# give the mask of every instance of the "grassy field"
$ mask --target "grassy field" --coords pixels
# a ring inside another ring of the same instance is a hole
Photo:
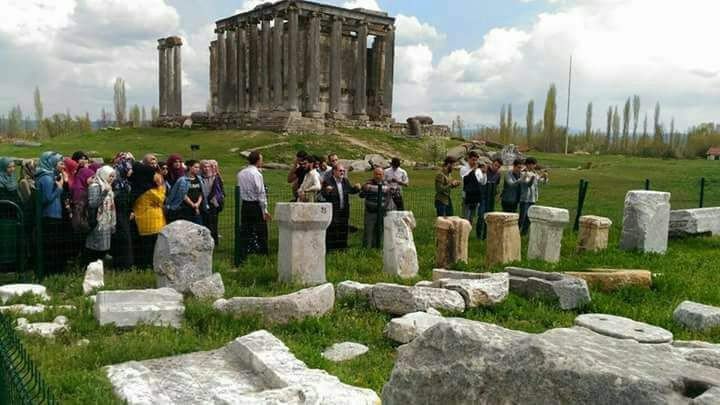
[[[672,192],[673,208],[697,207],[700,176],[707,177],[706,206],[720,206],[720,172],[716,162],[628,158],[620,156],[567,156],[538,154],[539,160],[550,168],[551,182],[541,190],[540,204],[570,209],[573,216],[577,198],[577,184],[581,178],[591,181],[584,213],[610,217],[615,222],[611,230],[610,250],[598,253],[575,254],[575,233],[566,228],[561,261],[557,265],[524,260],[517,265],[543,270],[576,270],[594,267],[650,269],[655,275],[652,290],[629,288],[610,294],[592,291],[592,304],[579,311],[562,311],[554,304],[513,296],[495,308],[470,310],[457,316],[496,323],[509,328],[533,332],[570,325],[577,313],[600,312],[624,316],[670,329],[678,339],[695,339],[720,342],[720,330],[690,333],[672,322],[672,311],[684,299],[720,306],[720,238],[693,238],[671,241],[667,255],[647,255],[617,250],[622,218],[623,199],[627,190],[642,188],[647,177],[653,189]],[[186,299],[186,321],[180,330],[143,326],[127,332],[98,326],[92,315],[92,305],[82,297],[82,271],[78,269],[68,274],[45,279],[54,304],[75,304],[79,310],[63,313],[69,317],[71,330],[51,341],[25,336],[25,344],[58,398],[64,403],[117,403],[102,368],[106,365],[217,348],[246,333],[265,327],[279,337],[298,357],[312,367],[325,369],[347,383],[380,391],[392,369],[397,345],[382,336],[383,327],[392,317],[371,310],[363,301],[336,302],[335,310],[327,316],[283,326],[267,326],[258,318],[235,319],[212,311],[211,303]],[[307,136],[282,136],[258,132],[194,132],[175,130],[125,130],[118,133],[89,134],[48,141],[42,148],[20,148],[0,143],[0,156],[35,157],[43,150],[55,149],[68,154],[77,149],[97,151],[100,156],[111,157],[117,150],[130,150],[138,156],[147,151],[169,153],[186,150],[191,143],[201,144],[200,157],[216,157],[229,174],[243,166],[242,160],[231,148],[247,149],[264,145],[288,142],[264,151],[269,160],[288,162],[299,147],[315,153],[339,152],[342,158],[358,157],[376,150],[394,149],[405,159],[417,160],[422,148],[416,141],[401,140],[366,131],[352,131],[333,137]],[[421,271],[417,280],[398,281],[382,274],[382,252],[354,247],[344,253],[327,255],[328,280],[335,283],[348,279],[371,283],[383,281],[410,284],[430,277],[434,260],[432,189],[433,171],[410,171],[412,185],[405,195],[419,222],[415,234]],[[223,274],[227,296],[278,295],[298,288],[276,283],[276,256],[252,258],[240,268],[230,267],[227,254],[218,254],[215,269]],[[150,269],[130,272],[105,271],[106,289],[154,288],[154,277]],[[371,347],[369,353],[354,360],[334,365],[319,355],[329,344],[351,340]],[[269,171],[266,175],[273,204],[288,196],[284,172]],[[502,268],[484,269],[484,243],[471,238],[469,264],[460,267],[467,270],[497,271]],[[46,313],[29,317],[32,321],[51,320],[59,313]],[[359,225],[361,204],[354,202],[353,223]],[[351,179],[358,182],[369,175],[353,173]],[[87,347],[75,345],[83,337],[91,341]],[[591,170],[576,170],[588,162],[592,162]],[[223,223],[232,224],[231,212],[227,213]],[[358,246],[358,235],[353,236],[352,246]],[[367,145],[375,150],[363,149],[358,143]],[[25,297],[15,302],[28,302]]]

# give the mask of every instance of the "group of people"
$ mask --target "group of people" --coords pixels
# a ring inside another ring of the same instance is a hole
[[[210,229],[214,240],[218,243],[218,217],[223,208],[225,193],[222,178],[217,161],[209,160],[184,162],[180,155],[171,155],[166,162],[160,162],[155,154],[147,154],[138,162],[130,152],[119,152],[109,165],[92,163],[85,152],[79,151],[68,157],[56,152],[49,151],[43,153],[38,160],[25,160],[19,177],[15,175],[15,162],[7,158],[0,158],[0,200],[12,201],[23,208],[27,234],[40,234],[46,269],[52,272],[61,272],[68,262],[76,258],[84,264],[100,259],[112,260],[113,268],[125,269],[135,266],[150,266],[158,234],[167,223],[181,219],[204,225]],[[8,217],[14,214],[4,207],[0,215]],[[37,211],[41,217],[35,217]]]
[[[456,161],[451,157],[446,158],[440,172],[436,177],[435,182],[436,193],[435,200],[436,211],[438,216],[453,216],[453,209],[451,189],[462,186],[463,209],[463,216],[472,223],[476,216],[476,234],[479,239],[486,239],[487,233],[483,214],[495,211],[495,202],[498,188],[500,184],[503,161],[499,158],[492,159],[489,164],[480,160],[479,154],[474,151],[469,151],[467,159],[467,164],[460,168],[460,180],[451,178]],[[514,161],[511,169],[505,174],[500,199],[503,212],[514,213],[519,211],[519,226],[522,234],[526,234],[529,229],[529,223],[528,214],[529,208],[537,202],[539,195],[539,185],[548,182],[548,172],[543,170],[538,170],[538,163],[535,158],[529,157],[523,161],[518,159]]]

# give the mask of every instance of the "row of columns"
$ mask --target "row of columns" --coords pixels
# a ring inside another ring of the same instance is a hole
[[[260,31],[256,23],[242,23],[233,27],[216,30],[218,39],[211,44],[211,88],[217,96],[216,111],[223,112],[256,113],[261,106],[267,109],[300,112],[298,100],[298,75],[300,37],[299,26],[299,10],[295,7],[289,7],[285,16],[267,16],[260,21]],[[313,12],[308,14],[305,34],[308,38],[305,59],[304,95],[306,99],[302,111],[303,115],[315,118],[322,118],[320,81],[321,75],[321,13]],[[332,16],[330,31],[329,84],[329,117],[344,118],[341,113],[342,81],[342,53],[344,18]],[[368,24],[360,20],[357,26],[353,90],[353,115],[355,119],[368,120],[367,76],[367,48]],[[377,60],[377,74],[374,81],[374,94],[381,96],[381,103],[374,100],[383,110],[379,115],[390,116],[392,105],[393,70],[394,62],[394,31],[391,25],[385,35],[375,39],[382,42],[382,54]],[[287,45],[287,59],[283,60],[284,45]],[[287,27],[286,43],[283,44],[283,35]],[[283,87],[287,86],[287,97],[284,96]],[[283,61],[285,66],[285,79],[283,82]],[[270,26],[270,20],[274,20],[274,27]],[[381,80],[380,72],[384,73]]]
[[[175,116],[182,115],[182,68],[181,53],[182,39],[179,37],[175,37],[162,38],[158,40],[159,74],[159,112],[161,116]]]

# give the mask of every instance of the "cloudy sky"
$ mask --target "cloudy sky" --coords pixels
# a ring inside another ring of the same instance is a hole
[[[514,118],[523,124],[527,102],[534,98],[538,118],[550,82],[558,86],[558,121],[564,122],[569,56],[574,56],[573,97],[570,126],[583,129],[587,102],[595,103],[594,127],[603,128],[607,106],[622,104],[627,97],[638,93],[648,114],[659,100],[666,125],[673,116],[680,130],[698,122],[717,121],[720,104],[720,53],[717,49],[717,26],[720,19],[720,0],[318,0],[337,5],[385,10],[397,18],[395,117],[403,121],[408,115],[427,114],[444,123],[459,115],[470,125],[497,123],[501,104],[513,104]],[[112,109],[112,85],[115,77],[123,77],[127,84],[128,103],[151,106],[157,103],[157,69],[156,38],[177,34],[184,38],[183,57],[184,112],[204,110],[208,96],[208,44],[213,34],[213,21],[265,2],[257,0],[0,0],[0,52],[0,111],[5,112],[18,103],[27,114],[32,111],[32,90],[39,85],[47,113],[70,111],[75,115],[87,111],[96,118],[102,108]]]

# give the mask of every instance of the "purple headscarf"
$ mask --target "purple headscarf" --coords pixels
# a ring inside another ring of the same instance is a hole
[[[88,180],[94,176],[95,172],[91,168],[87,167],[83,167],[76,173],[74,184],[70,187],[73,202],[77,202],[87,197]]]

